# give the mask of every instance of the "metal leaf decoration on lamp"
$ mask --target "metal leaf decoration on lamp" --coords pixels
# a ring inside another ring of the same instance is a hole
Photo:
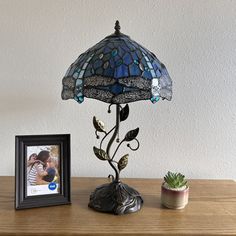
[[[115,33],[108,36],[79,56],[77,60],[71,65],[63,79],[62,100],[74,99],[79,103],[84,102],[84,97],[96,99],[110,104],[108,110],[109,113],[112,105],[116,105],[116,125],[107,132],[103,122],[94,117],[93,122],[97,138],[100,138],[97,132],[104,133],[99,148],[94,147],[94,154],[101,160],[108,162],[115,172],[115,176],[112,183],[105,184],[99,187],[91,194],[90,198],[89,207],[99,211],[117,214],[124,214],[137,211],[142,207],[143,200],[139,193],[129,186],[121,182],[119,177],[120,171],[124,169],[128,163],[128,154],[125,154],[117,163],[114,159],[117,152],[123,142],[128,142],[127,146],[135,152],[139,147],[139,142],[136,138],[140,129],[138,128],[129,131],[120,142],[118,135],[120,123],[128,118],[129,112],[129,107],[127,103],[143,100],[151,100],[152,103],[156,103],[160,98],[164,99],[171,100],[172,96],[172,82],[164,65],[158,60],[154,54],[133,40],[128,36],[120,32],[120,25],[116,20]],[[103,142],[113,131],[113,134],[108,143],[106,150],[102,149]],[[119,143],[112,156],[110,150],[115,139]],[[131,147],[130,142],[137,141],[137,147]],[[123,108],[120,104],[126,104]]]

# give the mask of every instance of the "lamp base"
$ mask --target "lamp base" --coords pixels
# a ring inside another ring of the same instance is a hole
[[[111,183],[105,184],[100,186],[96,188],[94,192],[91,193],[90,197],[90,201],[88,205],[89,207],[94,209],[94,210],[102,212],[111,213],[118,215],[126,214],[136,212],[140,210],[143,204],[143,200],[140,194],[134,189],[123,183],[119,181],[114,181]]]

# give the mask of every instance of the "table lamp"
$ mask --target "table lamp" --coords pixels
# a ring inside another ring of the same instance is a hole
[[[126,133],[123,139],[119,139],[119,129],[120,123],[127,119],[129,114],[129,108],[128,103],[135,102],[141,100],[151,100],[152,103],[156,103],[160,98],[170,100],[172,96],[172,82],[164,65],[158,60],[154,54],[133,40],[128,36],[120,32],[119,20],[115,22],[115,32],[102,40],[82,54],[78,58],[69,68],[62,81],[63,86],[62,95],[62,100],[73,99],[80,103],[84,102],[84,97],[96,99],[110,104],[107,111],[110,113],[112,104],[116,107],[116,122],[113,128],[106,130],[104,123],[95,117],[93,117],[93,123],[95,130],[96,138],[100,138],[99,133],[104,134],[98,147],[93,147],[94,154],[99,159],[107,162],[115,172],[115,176],[111,175],[111,181],[96,188],[91,194],[88,206],[97,211],[111,213],[119,215],[136,212],[141,209],[143,202],[141,195],[133,188],[121,182],[120,177],[120,172],[128,165],[128,154],[124,155],[117,160],[115,158],[118,150],[125,142],[130,150],[135,151],[139,148],[139,142],[137,138],[139,128],[132,129]],[[111,148],[115,140],[117,143],[113,153],[111,153]],[[110,138],[107,143],[106,148],[104,148],[104,142],[110,135]],[[134,147],[132,142],[137,142]],[[127,104],[122,106],[121,104]]]

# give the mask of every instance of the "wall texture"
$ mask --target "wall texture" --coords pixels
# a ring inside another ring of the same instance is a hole
[[[235,178],[236,154],[236,49],[236,1],[224,0],[141,0],[135,1],[117,0],[69,0],[34,0],[0,0],[0,82],[0,134],[1,156],[0,175],[14,175],[14,135],[67,133],[71,133],[72,169],[72,176],[106,176],[113,171],[106,163],[98,160],[93,154],[92,146],[97,144],[92,123],[94,113],[110,127],[114,121],[114,111],[110,114],[106,114],[107,104],[87,99],[81,106],[72,100],[62,101],[60,97],[61,89],[61,80],[70,64],[86,49],[113,32],[114,23],[116,19],[120,20],[122,31],[155,53],[166,66],[174,82],[173,101],[161,101],[154,106],[149,101],[130,104],[131,115],[121,129],[121,136],[129,129],[140,127],[139,139],[142,144],[138,152],[130,152],[129,166],[124,171],[122,177],[161,177],[169,170],[183,172],[188,178]],[[125,154],[128,150],[124,148],[119,152]]]

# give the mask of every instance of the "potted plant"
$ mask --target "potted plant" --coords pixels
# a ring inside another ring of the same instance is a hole
[[[182,209],[186,206],[188,202],[189,192],[189,186],[187,185],[187,181],[185,180],[185,176],[180,173],[174,173],[169,171],[165,177],[164,176],[164,181],[161,188],[161,202],[165,207],[173,209]]]

